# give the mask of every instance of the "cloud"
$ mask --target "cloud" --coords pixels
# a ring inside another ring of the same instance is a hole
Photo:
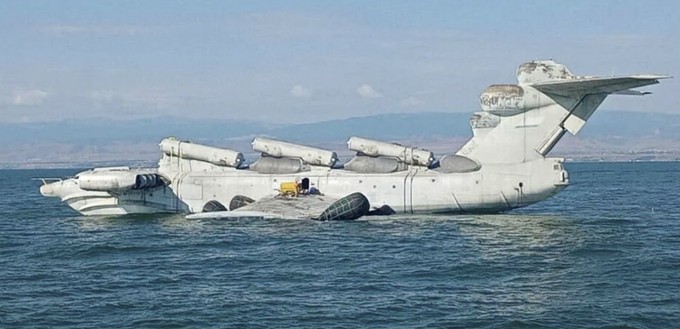
[[[304,87],[300,85],[296,85],[290,90],[290,94],[294,97],[299,98],[307,98],[311,97],[312,93],[311,90]]]
[[[402,100],[400,103],[401,106],[406,107],[417,107],[425,104],[426,103],[422,100],[418,98],[412,96]]]
[[[109,90],[99,90],[95,91],[92,91],[90,94],[91,98],[98,102],[106,103],[110,103],[119,98],[113,91]]]
[[[27,90],[17,91],[13,92],[10,96],[5,98],[3,102],[7,104],[19,106],[33,106],[42,104],[45,98],[49,97],[49,93],[39,89],[34,89],[32,90]]]
[[[380,93],[374,90],[371,86],[367,84],[364,84],[357,88],[357,92],[361,97],[366,98],[380,98],[384,96]]]

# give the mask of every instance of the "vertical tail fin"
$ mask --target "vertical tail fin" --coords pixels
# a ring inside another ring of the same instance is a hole
[[[551,61],[535,61],[520,65],[517,72],[519,85],[491,85],[480,96],[482,112],[477,112],[470,118],[474,137],[456,153],[472,158],[482,163],[518,163],[546,156],[566,132],[577,134],[587,121],[608,95],[613,93],[642,95],[643,93],[629,89],[658,83],[665,76],[639,75],[606,78],[574,76],[564,65]]]

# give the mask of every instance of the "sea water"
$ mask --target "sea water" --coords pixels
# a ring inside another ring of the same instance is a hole
[[[35,177],[71,176],[77,170],[0,170],[0,327],[65,327],[175,327],[417,328],[421,327],[502,328],[616,328],[680,328],[680,163],[568,163],[572,185],[553,198],[529,207],[498,215],[393,216],[348,222],[322,222],[295,220],[187,220],[181,215],[156,215],[109,217],[82,217],[56,199],[40,197]]]

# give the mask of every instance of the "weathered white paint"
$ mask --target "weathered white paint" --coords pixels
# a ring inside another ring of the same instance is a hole
[[[473,136],[456,154],[470,159],[470,163],[481,164],[476,171],[446,173],[423,165],[423,160],[407,162],[407,170],[390,173],[360,173],[342,169],[331,169],[335,153],[289,143],[258,138],[252,143],[256,150],[275,156],[302,158],[310,170],[288,174],[264,174],[234,166],[238,152],[214,152],[215,148],[192,144],[199,153],[187,156],[162,146],[171,143],[161,142],[163,154],[156,172],[169,182],[167,186],[138,190],[121,188],[120,180],[129,185],[130,177],[150,170],[127,170],[123,176],[111,175],[111,171],[99,170],[101,177],[95,177],[97,171],[86,173],[102,185],[119,186],[105,191],[86,191],[76,178],[46,184],[41,187],[42,195],[58,197],[84,215],[121,214],[143,212],[201,212],[207,202],[214,200],[226,206],[237,194],[257,200],[274,195],[280,183],[308,178],[312,186],[329,196],[338,198],[354,192],[361,192],[369,199],[372,209],[387,205],[399,213],[498,212],[524,206],[549,198],[568,186],[569,180],[561,159],[545,157],[566,132],[577,133],[608,94],[645,94],[629,89],[656,83],[665,76],[652,75],[611,78],[577,77],[570,73],[565,66],[551,61],[535,61],[520,65],[518,72],[518,85],[498,85],[487,88],[480,97],[482,110],[471,117]],[[355,139],[350,141],[350,148],[372,155],[386,152],[398,158],[393,151],[403,152],[405,147],[387,143]],[[225,162],[211,154],[227,155]],[[424,150],[422,158],[431,154]]]

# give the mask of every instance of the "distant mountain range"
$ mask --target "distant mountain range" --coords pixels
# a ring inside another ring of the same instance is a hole
[[[247,153],[250,148],[248,144],[254,136],[265,136],[318,146],[324,145],[338,150],[351,135],[390,141],[418,141],[418,145],[438,144],[432,151],[442,150],[453,151],[472,135],[469,123],[470,113],[426,112],[428,113],[386,114],[304,124],[275,124],[251,121],[215,120],[191,120],[169,117],[122,121],[88,119],[38,123],[0,123],[0,167],[20,167],[26,164],[44,164],[48,166],[61,166],[74,161],[85,164],[100,162],[153,161],[159,157],[157,144],[162,138],[170,136],[218,146],[229,146]],[[671,152],[670,158],[675,159],[675,148],[680,149],[680,115],[654,113],[609,111],[596,113],[577,137],[568,138],[556,148],[555,153],[578,154],[583,158],[598,159],[605,153],[636,154],[651,149],[661,152]]]
[[[55,122],[31,123],[0,123],[0,139],[6,143],[33,143],[43,141],[85,144],[85,145],[107,143],[114,141],[157,141],[170,135],[193,140],[220,140],[259,135],[263,135],[297,141],[317,141],[344,140],[354,135],[372,138],[393,139],[456,137],[470,137],[471,133],[468,121],[471,113],[426,112],[428,113],[386,114],[302,124],[292,124],[286,125],[247,121],[217,120],[197,120],[168,117],[153,118],[125,121],[114,121],[107,119],[70,120]],[[609,112],[596,112],[581,133],[583,137],[607,137],[620,136],[624,137],[661,136],[671,138],[680,138],[680,115],[636,112]]]

